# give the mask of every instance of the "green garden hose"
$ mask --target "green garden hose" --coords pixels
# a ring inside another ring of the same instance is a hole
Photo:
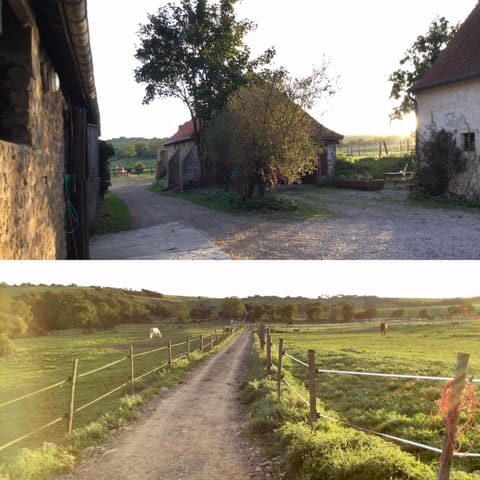
[[[79,227],[80,223],[79,215],[74,206],[71,200],[71,176],[67,174],[64,177],[64,186],[66,201],[64,216],[64,229],[67,234],[74,234]]]

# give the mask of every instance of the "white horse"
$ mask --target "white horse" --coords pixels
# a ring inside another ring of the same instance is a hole
[[[161,332],[159,328],[154,327],[150,329],[150,335],[149,333],[150,338],[155,338],[153,337],[159,338],[163,337],[162,336]]]

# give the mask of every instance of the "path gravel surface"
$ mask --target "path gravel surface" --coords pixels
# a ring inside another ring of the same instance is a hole
[[[195,230],[205,236],[224,255],[217,258],[248,259],[295,259],[299,260],[330,259],[364,259],[368,260],[379,259],[480,259],[480,211],[438,208],[427,208],[408,201],[408,191],[400,187],[387,188],[378,192],[370,192],[342,189],[303,187],[285,192],[289,197],[298,199],[324,209],[327,213],[302,221],[282,221],[266,216],[243,216],[214,211],[179,198],[155,194],[146,190],[145,185],[134,183],[115,184],[113,192],[125,200],[135,220],[134,228],[142,228],[169,224],[173,222]],[[182,258],[180,252],[172,258]]]
[[[248,353],[252,340],[251,333],[243,332],[230,344],[201,363],[184,382],[160,395],[148,404],[139,420],[120,432],[112,442],[84,461],[75,472],[62,477],[61,480],[90,480],[94,479],[139,480],[235,480],[273,478],[261,466],[258,449],[249,443],[240,433],[244,412],[239,400],[239,387],[245,371]]]

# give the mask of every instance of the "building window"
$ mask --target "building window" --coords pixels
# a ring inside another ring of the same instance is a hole
[[[475,149],[475,134],[474,132],[470,132],[468,133],[464,133],[462,134],[463,142],[463,147],[464,151],[474,151]]]
[[[0,38],[0,139],[16,143],[30,144],[31,136],[29,124],[30,110],[30,86],[32,78],[31,67],[31,28],[23,26],[10,8],[9,3],[2,1],[2,26]]]

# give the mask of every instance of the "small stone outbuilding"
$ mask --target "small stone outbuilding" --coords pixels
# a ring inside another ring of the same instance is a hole
[[[89,258],[88,239],[90,225],[95,221],[99,203],[98,139],[100,125],[89,38],[86,0],[0,0],[0,259],[44,259]]]
[[[448,192],[476,200],[480,200],[480,110],[479,106],[480,96],[480,1],[474,9],[425,75],[413,85],[410,91],[415,95],[417,120],[417,159],[421,162],[421,148],[422,140],[427,139],[432,129],[439,130],[444,129],[452,134],[456,144],[463,152],[467,166],[465,171],[454,176],[449,183]]]
[[[186,187],[193,186],[199,183],[201,172],[198,150],[194,138],[195,132],[193,119],[179,126],[177,132],[171,137],[164,142],[163,147],[159,153],[159,157],[157,161],[156,174],[157,182],[170,190],[177,191],[181,191]]]
[[[327,178],[331,178],[335,176],[336,148],[344,136],[334,131],[327,128],[316,120],[312,118],[313,128],[313,132],[312,136],[319,147],[319,159],[317,171],[313,174],[307,177],[304,181],[315,183],[321,182]]]
[[[193,121],[191,120],[179,126],[177,133],[165,141],[158,157],[156,171],[157,183],[171,190],[180,191],[187,187],[194,186],[199,183],[201,174],[200,162],[197,148],[194,138],[195,133]],[[319,156],[317,170],[303,179],[304,183],[320,183],[323,179],[335,176],[336,146],[345,137],[327,128],[312,118],[313,131],[311,136],[319,146]]]

